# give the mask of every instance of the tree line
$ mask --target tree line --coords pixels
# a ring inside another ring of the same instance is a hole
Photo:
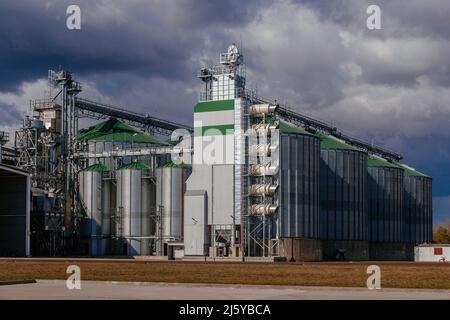
[[[443,224],[438,226],[433,229],[433,242],[441,244],[450,244],[450,222],[445,223],[447,224]]]

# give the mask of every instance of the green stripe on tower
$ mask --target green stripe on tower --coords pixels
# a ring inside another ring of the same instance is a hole
[[[207,126],[202,127],[198,127],[194,128],[194,136],[200,136],[219,135],[223,135],[230,134],[234,133],[234,124],[229,124],[225,125]]]
[[[203,112],[219,111],[228,110],[234,110],[234,100],[222,100],[218,101],[214,101],[200,102],[194,107],[194,113]]]

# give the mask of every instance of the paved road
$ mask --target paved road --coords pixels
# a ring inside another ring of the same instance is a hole
[[[81,290],[68,290],[63,280],[38,280],[37,283],[9,285],[0,286],[0,299],[190,299],[227,300],[290,299],[301,299],[306,300],[317,299],[328,300],[339,299],[348,300],[371,299],[386,299],[390,300],[405,299],[450,299],[450,290],[423,290],[401,289],[384,289],[372,291],[362,288],[311,287],[275,286],[231,285],[178,284],[117,282],[83,281]]]

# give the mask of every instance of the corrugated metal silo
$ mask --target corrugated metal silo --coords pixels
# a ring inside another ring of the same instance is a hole
[[[404,199],[403,180],[404,170],[398,165],[376,156],[369,156],[368,161],[368,171],[369,225],[370,253],[371,259],[394,260],[401,260],[406,258],[406,248],[404,242],[404,215],[403,211]]]
[[[109,177],[104,177],[102,183],[102,218],[101,231],[102,235],[101,248],[102,255],[108,255],[112,254],[112,238],[111,229],[112,217],[116,204],[116,185],[113,180]]]
[[[109,182],[103,179],[104,172],[107,171],[107,167],[102,164],[93,164],[79,173],[80,185],[80,195],[83,208],[86,215],[83,220],[82,227],[82,235],[87,241],[86,243],[85,254],[96,256],[108,254],[108,243],[110,235],[109,225],[110,217],[110,190]]]
[[[117,233],[122,240],[119,244],[118,252],[123,255],[132,256],[149,254],[149,247],[148,234],[151,229],[151,221],[150,217],[151,213],[151,200],[154,199],[153,189],[148,186],[150,182],[151,178],[148,174],[149,168],[144,164],[139,162],[135,162],[122,167],[117,173],[117,212],[120,218],[120,222],[117,228]]]
[[[280,195],[279,218],[279,238],[284,239],[284,254],[289,257],[292,250],[289,246],[297,247],[301,253],[293,253],[295,259],[319,260],[321,256],[321,247],[318,241],[319,235],[319,171],[320,149],[320,139],[304,130],[280,121],[280,172],[279,191]],[[301,243],[296,245],[293,239],[301,239]],[[291,240],[285,238],[292,238]]]
[[[159,255],[166,254],[167,248],[165,249],[163,244],[169,241],[181,240],[183,236],[183,205],[184,193],[186,189],[186,181],[191,173],[191,167],[182,163],[177,165],[171,162],[156,169],[156,207],[161,216],[161,220],[160,225],[156,231],[156,236],[161,240],[158,244]]]
[[[324,259],[333,259],[365,260],[369,258],[368,233],[367,190],[367,154],[333,137],[318,133],[321,140],[320,183],[320,237],[323,241]]]
[[[405,169],[404,184],[404,211],[405,221],[404,238],[407,243],[416,244],[431,243],[432,239],[432,178],[419,172],[412,168],[403,164],[400,165]]]

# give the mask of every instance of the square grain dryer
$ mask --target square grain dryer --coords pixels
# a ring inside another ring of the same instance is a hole
[[[30,176],[25,172],[17,168],[5,165],[0,165],[0,256],[7,256],[11,257],[30,256],[30,201],[31,187]]]

